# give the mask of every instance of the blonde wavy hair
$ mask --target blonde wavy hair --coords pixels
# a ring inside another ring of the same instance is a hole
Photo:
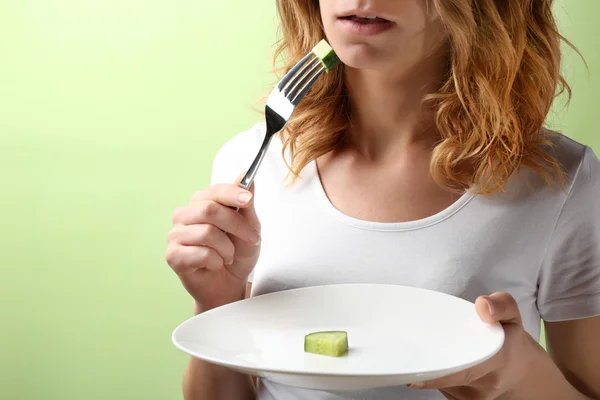
[[[431,165],[432,176],[439,185],[453,191],[462,191],[466,188],[478,194],[490,195],[503,190],[508,180],[523,167],[531,168],[550,185],[563,179],[560,167],[550,153],[551,133],[542,127],[556,96],[566,91],[570,99],[571,89],[561,74],[561,41],[566,41],[559,32],[552,10],[553,0],[429,0],[436,9],[449,34],[450,62],[447,78],[437,93],[427,96],[424,100],[435,106],[437,127],[442,139],[434,149]],[[294,179],[305,166],[338,146],[350,125],[350,111],[344,78],[344,66],[321,77],[298,108],[294,117],[282,133],[284,149],[290,156],[289,168]],[[277,0],[281,34],[274,60],[283,60],[282,72],[286,72],[320,40],[324,38],[318,0]]]

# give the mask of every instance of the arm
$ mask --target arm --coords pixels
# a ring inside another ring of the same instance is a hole
[[[578,400],[600,399],[600,339],[600,317],[560,322],[545,323],[549,354],[538,347],[529,373],[515,390],[503,398],[507,400],[531,399],[536,398],[551,400],[559,400],[563,399]]]
[[[545,323],[547,343],[549,353],[568,381],[581,392],[594,399],[600,399],[600,316],[598,317],[562,322]]]
[[[254,156],[247,151],[248,147],[261,146],[264,134],[261,123],[230,140],[218,151],[213,163],[210,187],[195,193],[187,205],[176,210],[173,215],[173,227],[170,231],[166,257],[168,263],[180,279],[184,287],[195,300],[195,314],[215,307],[245,298],[249,295],[250,285],[246,285],[247,279],[258,262],[260,250],[260,222],[254,206],[254,184],[245,192],[238,184]],[[185,400],[252,400],[256,398],[251,378],[247,375],[192,358],[187,365],[183,380],[183,392]],[[250,195],[243,198],[241,194]]]
[[[188,364],[184,377],[183,386],[184,400],[206,400],[229,399],[252,400],[256,398],[254,387],[252,381],[249,376],[217,366],[206,363],[198,359],[192,358]]]
[[[576,364],[577,373],[572,375],[568,378],[565,374],[566,370],[558,366],[556,361],[536,343],[535,348],[528,371],[514,388],[501,397],[502,400],[520,400],[533,399],[556,400],[599,400],[598,393],[596,386],[595,398],[591,386],[594,381],[598,382],[598,378],[593,378],[593,374],[598,375],[598,369],[590,369],[592,362],[598,364],[598,353],[576,356],[568,355],[568,361]],[[560,346],[565,350],[575,344],[570,337],[570,343],[564,343]],[[587,341],[582,342],[586,345],[592,343],[589,340],[594,333],[590,333]],[[576,347],[581,346],[577,343]]]
[[[185,400],[226,400],[230,399],[249,400],[254,400],[256,397],[253,381],[250,376],[230,370],[226,368],[207,363],[196,358],[191,358],[188,364],[184,375],[183,384],[183,392]],[[248,283],[245,297],[249,297],[251,290],[251,283]],[[195,309],[196,314],[203,311],[196,304]]]

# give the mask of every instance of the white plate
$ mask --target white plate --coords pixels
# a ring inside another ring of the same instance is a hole
[[[172,340],[179,349],[197,358],[291,386],[325,390],[354,390],[377,387],[401,385],[444,376],[471,367],[492,357],[504,344],[504,331],[499,324],[492,325],[481,322],[472,303],[438,292],[394,285],[350,284],[311,287],[268,294],[233,303],[196,316],[185,322],[174,331]],[[305,353],[303,347],[304,336],[309,333],[324,330],[344,330],[348,332],[350,350],[346,355],[337,358]]]

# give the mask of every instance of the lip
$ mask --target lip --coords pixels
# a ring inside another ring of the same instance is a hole
[[[347,19],[341,16],[338,20],[339,23],[348,33],[363,36],[375,36],[380,34],[392,28],[396,24],[388,20],[383,20],[379,22],[367,23],[363,23],[355,21],[351,19]],[[358,17],[362,17],[355,14],[350,14]],[[374,14],[370,14],[367,16],[374,16]]]
[[[395,23],[395,21],[384,14],[379,12],[375,10],[367,9],[357,9],[342,13],[337,18],[342,19],[353,16],[361,17],[365,18],[371,16],[376,16],[382,19]]]

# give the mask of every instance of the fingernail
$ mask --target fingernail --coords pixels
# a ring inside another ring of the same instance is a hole
[[[227,266],[231,266],[233,264],[234,260],[230,260],[226,262],[225,265]]]
[[[256,233],[252,233],[249,238],[250,242],[251,243],[257,246],[260,245],[261,241],[261,237]]]
[[[490,315],[494,316],[495,312],[494,308],[490,300],[486,299],[484,299],[489,309]]]
[[[407,385],[409,388],[416,389],[420,389],[424,388],[425,384],[422,382],[418,382],[420,383],[416,383]]]
[[[249,203],[252,198],[252,194],[248,192],[243,192],[238,195],[238,201],[243,205]]]

